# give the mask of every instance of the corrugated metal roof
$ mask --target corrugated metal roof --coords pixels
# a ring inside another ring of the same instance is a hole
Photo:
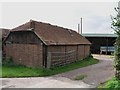
[[[28,22],[13,29],[11,30],[14,31],[19,31],[26,30],[32,28],[33,28],[32,30],[36,33],[37,33],[38,36],[48,45],[67,45],[65,44],[69,45],[84,44],[91,44],[86,38],[79,34],[77,32],[70,29],[65,28],[49,24],[50,23],[45,23],[36,21],[30,20],[30,22]]]
[[[87,37],[117,37],[117,35],[115,34],[105,34],[93,33],[83,33],[82,36]]]

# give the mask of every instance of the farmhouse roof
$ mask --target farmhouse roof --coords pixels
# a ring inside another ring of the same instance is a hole
[[[79,34],[77,32],[70,29],[65,28],[54,25],[48,24],[50,23],[45,23],[31,20],[30,21],[13,29],[11,30],[14,31],[21,31],[30,30],[35,32],[41,40],[42,40],[48,45],[67,45],[65,44],[69,45],[84,44],[91,44],[86,38]]]

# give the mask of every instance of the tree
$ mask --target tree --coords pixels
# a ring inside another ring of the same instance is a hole
[[[116,17],[112,17],[114,16],[110,17],[112,18],[112,27],[117,35],[118,36],[115,43],[115,63],[116,73],[115,74],[116,78],[120,80],[120,8],[118,7],[119,8],[115,8],[115,9],[117,13]],[[119,1],[119,3],[120,3],[120,2]]]

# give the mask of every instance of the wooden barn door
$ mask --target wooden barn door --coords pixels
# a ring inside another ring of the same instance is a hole
[[[43,58],[43,67],[47,67],[47,46],[45,45],[41,46],[43,47],[42,50],[43,48],[42,52]]]

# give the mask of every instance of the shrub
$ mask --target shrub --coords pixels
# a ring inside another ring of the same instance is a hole
[[[114,78],[108,81],[102,86],[98,87],[101,88],[107,88],[109,90],[118,90],[120,87],[120,80],[116,79],[118,78]]]
[[[115,61],[114,59],[115,63],[116,73],[115,74],[116,78],[120,80],[120,67],[119,69],[120,65],[120,12],[119,8],[115,8],[115,9],[117,12],[117,13],[116,17],[111,17],[112,21],[112,26],[111,26],[114,30],[118,37],[117,38],[115,42]]]
[[[2,64],[3,65],[15,65],[13,61],[12,57],[7,57],[3,59]]]

